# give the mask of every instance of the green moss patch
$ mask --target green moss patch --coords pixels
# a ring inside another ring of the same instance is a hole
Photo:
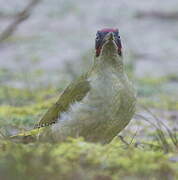
[[[58,179],[66,180],[79,179],[95,179],[99,180],[103,178],[110,180],[111,179],[116,179],[116,180],[130,177],[134,179],[143,179],[147,178],[154,179],[160,179],[161,177],[168,178],[178,178],[178,175],[176,171],[178,164],[169,162],[170,154],[165,154],[160,151],[148,151],[133,147],[132,146],[126,147],[118,141],[116,140],[108,145],[95,144],[86,142],[82,139],[69,139],[67,142],[55,144],[43,143],[37,143],[25,145],[23,144],[17,144],[7,141],[1,141],[0,146],[0,178],[3,179]]]

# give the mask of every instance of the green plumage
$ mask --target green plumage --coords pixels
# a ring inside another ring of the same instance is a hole
[[[24,132],[12,137],[15,139],[19,137],[23,139],[26,138],[32,140],[42,136],[45,139],[53,138],[57,141],[65,140],[68,136],[73,137],[83,136],[86,140],[94,142],[108,143],[122,130],[123,130],[130,121],[135,111],[136,97],[135,91],[132,85],[129,81],[124,71],[122,57],[118,54],[117,45],[114,43],[112,34],[108,33],[105,38],[103,47],[102,47],[100,56],[94,59],[94,63],[90,71],[73,82],[68,86],[60,96],[56,103],[49,109],[35,126],[33,130]]]
[[[86,94],[90,89],[90,85],[88,81],[87,80],[88,76],[88,72],[86,75],[83,75],[79,78],[70,84],[64,91],[60,96],[56,103],[47,111],[41,119],[35,126],[35,128],[38,128],[50,125],[54,123],[56,123],[57,119],[60,118],[60,114],[63,112],[67,111],[67,110],[72,103],[79,101],[81,101]]]

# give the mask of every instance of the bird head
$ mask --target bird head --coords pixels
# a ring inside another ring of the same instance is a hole
[[[110,55],[117,54],[120,56],[122,56],[122,49],[121,40],[120,38],[118,29],[104,29],[97,31],[95,42],[96,57],[99,57],[106,54]]]

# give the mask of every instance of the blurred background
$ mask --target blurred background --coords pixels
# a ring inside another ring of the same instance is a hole
[[[178,26],[178,0],[165,1],[157,0],[111,0],[113,1],[95,0],[86,1],[78,0],[55,0],[51,1],[47,0],[28,0],[24,1],[20,0],[0,0],[0,123],[1,129],[12,132],[14,131],[14,127],[31,128],[35,122],[57,98],[59,94],[66,86],[69,82],[87,70],[93,61],[94,51],[94,42],[96,31],[102,28],[119,28],[123,46],[125,66],[127,73],[134,84],[138,92],[138,112],[154,120],[144,108],[140,108],[139,106],[148,108],[175,131],[177,131],[178,113]],[[139,118],[135,118],[127,129],[132,128],[136,131],[142,122]],[[145,135],[145,128],[147,124],[143,129],[139,129],[140,136]]]

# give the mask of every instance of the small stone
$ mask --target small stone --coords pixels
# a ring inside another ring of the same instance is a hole
[[[173,156],[169,158],[170,161],[176,163],[178,162],[178,156]]]

